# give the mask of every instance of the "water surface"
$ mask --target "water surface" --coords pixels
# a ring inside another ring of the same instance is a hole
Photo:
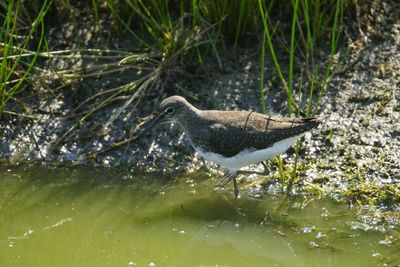
[[[351,227],[356,220],[354,212],[346,206],[327,199],[309,201],[308,197],[265,196],[261,198],[244,197],[234,201],[231,190],[221,191],[213,190],[216,181],[201,174],[184,175],[172,178],[161,175],[147,175],[134,173],[127,170],[67,168],[51,169],[36,167],[27,168],[0,169],[0,266],[190,266],[394,266],[400,263],[399,248],[385,240],[386,232],[355,230]]]

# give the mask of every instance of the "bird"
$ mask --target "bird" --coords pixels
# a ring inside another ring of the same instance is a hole
[[[174,123],[178,124],[188,137],[190,143],[197,153],[206,160],[214,162],[224,167],[227,171],[227,175],[217,186],[223,187],[233,179],[234,196],[238,199],[239,191],[237,180],[237,174],[238,170],[246,166],[259,163],[273,158],[283,153],[290,147],[302,136],[307,132],[318,126],[321,122],[316,118],[298,118],[276,117],[251,111],[238,111],[202,110],[195,107],[191,104],[182,96],[175,95],[165,99],[160,103],[158,111],[149,124],[153,125],[167,123]]]

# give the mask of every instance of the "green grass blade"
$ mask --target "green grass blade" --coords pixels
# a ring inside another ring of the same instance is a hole
[[[297,13],[298,5],[299,1],[295,0],[293,15],[291,33],[290,47],[289,60],[289,81],[288,94],[289,100],[294,98],[293,97],[293,70],[295,46],[295,35],[296,31]],[[291,106],[292,101],[288,101],[288,113],[290,117],[291,113],[292,105]]]

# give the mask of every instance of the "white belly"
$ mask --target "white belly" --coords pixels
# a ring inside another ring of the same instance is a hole
[[[284,152],[291,146],[295,143],[297,139],[301,137],[303,134],[297,136],[291,137],[280,141],[276,143],[272,146],[265,149],[259,150],[250,149],[243,151],[236,155],[232,157],[227,158],[219,154],[210,152],[205,152],[200,149],[195,148],[198,153],[205,159],[216,163],[225,167],[230,171],[235,171],[241,168],[249,165],[254,164],[273,158],[278,155]]]

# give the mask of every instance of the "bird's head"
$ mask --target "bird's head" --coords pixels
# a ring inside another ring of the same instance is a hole
[[[196,110],[186,99],[180,96],[171,96],[162,101],[160,105],[158,110],[160,123],[174,122],[181,123],[185,118],[185,116],[187,116],[192,112]]]
[[[172,96],[163,100],[160,105],[157,111],[148,117],[138,127],[143,129],[140,135],[147,131],[151,129],[158,124],[173,122],[177,123],[184,127],[187,126],[192,116],[196,116],[198,110],[194,107],[184,98],[180,96]]]

